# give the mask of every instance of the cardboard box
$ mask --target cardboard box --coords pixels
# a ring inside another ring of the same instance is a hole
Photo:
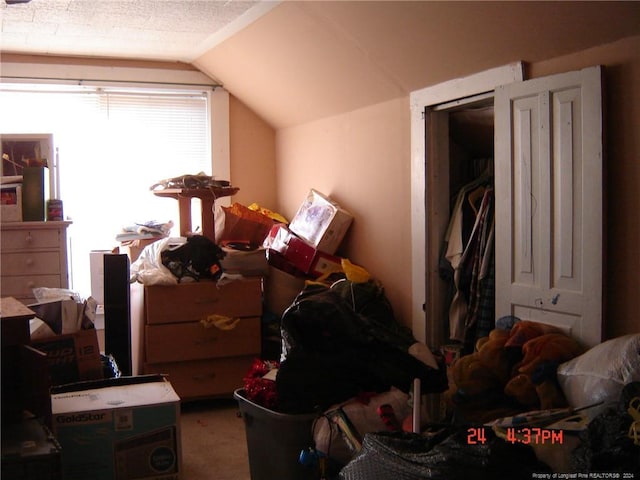
[[[289,229],[294,233],[308,242],[317,249],[330,254],[334,254],[338,248],[353,220],[352,215],[330,199],[330,198],[315,190],[311,189],[303,203],[290,223]]]
[[[15,345],[28,344],[30,339],[29,330],[29,320],[34,317],[35,312],[18,300],[12,297],[2,297],[0,300],[0,339],[2,348]]]
[[[60,480],[61,474],[60,448],[56,440],[45,426],[40,423],[36,418],[31,417],[9,425],[4,424],[2,434],[2,461],[1,474],[2,478],[21,480]]]
[[[272,227],[264,242],[264,246],[283,255],[285,259],[293,265],[300,271],[305,274],[309,273],[317,250],[311,245],[294,234],[285,226],[281,224],[277,224]]]
[[[72,334],[57,335],[44,339],[32,340],[31,346],[47,354],[47,358],[52,385],[59,385],[86,380],[103,379],[103,373],[96,329],[85,329]]]
[[[3,426],[21,420],[25,408],[35,412],[36,408],[41,406],[40,399],[45,394],[48,400],[48,379],[46,375],[46,366],[41,353],[33,350],[26,346],[29,342],[29,320],[34,316],[34,312],[22,303],[12,297],[2,297],[0,301],[0,337],[1,343],[0,354],[0,403],[1,417]],[[38,412],[45,416],[47,412],[41,409],[37,408]],[[41,389],[43,383],[46,388]]]
[[[52,430],[62,449],[62,477],[66,480],[131,480],[136,479],[179,480],[181,473],[180,412],[180,399],[168,380],[158,374],[133,377],[123,377],[101,381],[80,383],[52,389]]]
[[[310,274],[316,278],[326,274],[342,271],[342,258],[332,255],[317,250],[310,268]]]
[[[265,280],[265,303],[267,310],[281,317],[285,310],[289,307],[300,292],[304,289],[305,283],[305,279],[291,274],[270,265],[268,275]]]
[[[310,273],[317,250],[305,241],[292,234],[288,238],[287,248],[284,252],[284,257],[301,271],[307,274]]]
[[[301,272],[316,278],[326,273],[341,270],[341,259],[335,256],[319,250],[315,248],[306,241],[300,238],[282,224],[278,224],[273,226],[265,240],[264,246],[279,253],[289,262]]]
[[[0,206],[0,220],[3,222],[22,222],[22,186],[13,184],[11,185],[2,185],[1,189]]]

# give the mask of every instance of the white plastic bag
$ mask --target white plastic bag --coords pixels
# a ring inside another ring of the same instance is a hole
[[[172,249],[176,244],[180,245],[184,243],[184,239],[169,238],[165,238],[148,245],[143,249],[136,261],[131,264],[130,269],[130,283],[138,282],[147,285],[174,285],[178,283],[178,279],[174,276],[168,268],[163,265],[161,258],[161,252],[166,249]]]
[[[640,381],[640,334],[630,334],[603,342],[577,357],[560,365],[557,372],[557,379],[570,405],[575,408],[591,405],[598,402],[604,402],[600,406],[586,410],[587,414],[591,419],[611,405],[618,402],[623,388],[628,383],[635,381]]]

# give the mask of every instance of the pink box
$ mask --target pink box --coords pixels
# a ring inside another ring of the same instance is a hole
[[[334,254],[338,248],[353,220],[353,216],[328,197],[315,190],[311,189],[305,200],[289,225],[291,231],[308,242],[318,250],[330,254]]]

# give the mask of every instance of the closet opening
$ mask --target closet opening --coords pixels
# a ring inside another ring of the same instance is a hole
[[[428,342],[431,346],[437,348],[443,347],[455,356],[472,352],[476,338],[487,334],[495,325],[495,295],[492,288],[494,267],[493,248],[493,223],[494,115],[493,92],[434,106],[426,109],[428,152],[438,167],[427,170],[428,238],[427,248],[429,301],[427,305]]]

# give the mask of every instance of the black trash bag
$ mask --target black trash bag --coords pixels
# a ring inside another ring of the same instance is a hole
[[[408,353],[408,349],[415,341],[410,332],[396,323],[387,300],[379,289],[366,284],[347,285],[349,301],[345,299],[344,291],[316,285],[306,287],[281,317],[282,359],[276,382],[279,410],[288,413],[299,413],[325,410],[332,405],[346,400],[362,392],[386,392],[393,386],[407,393],[417,377],[421,380],[423,392],[443,392],[448,386],[445,369],[433,369]],[[353,308],[367,311],[367,315],[358,313]]]
[[[355,283],[345,278],[334,282],[329,288],[341,296],[354,312],[367,318],[368,322],[374,325],[378,325],[396,334],[397,338],[393,338],[393,342],[407,344],[407,348],[415,341],[411,332],[408,328],[401,325],[396,321],[391,305],[384,293],[384,289],[380,283],[374,281],[370,281],[362,283]]]
[[[414,433],[402,432],[377,432],[365,434],[361,451],[340,471],[339,480],[464,480],[471,479],[490,480],[501,479],[530,480],[533,473],[551,472],[548,466],[538,461],[532,449],[524,445],[508,443],[496,437],[491,429],[486,428],[486,444],[469,444],[468,439],[468,429],[459,427],[448,427],[436,436],[425,436]]]
[[[627,436],[633,419],[627,411],[632,398],[640,397],[640,382],[631,382],[623,388],[620,400],[615,408],[609,408],[598,415],[590,422],[587,429],[580,434],[581,444],[572,451],[571,466],[576,471],[585,473],[598,472],[640,473],[640,446],[635,445],[632,439]]]
[[[377,343],[386,344],[405,352],[416,341],[409,329],[399,324],[395,318],[391,307],[381,287],[376,282],[354,283],[344,279],[333,284],[330,288],[317,284],[308,285],[300,292],[291,305],[283,314],[281,321],[281,331],[283,343],[283,360],[287,355],[289,350],[295,346],[323,352],[343,349],[345,345]]]
[[[191,278],[195,280],[206,279],[218,279],[222,273],[221,260],[225,257],[226,253],[217,245],[207,237],[200,235],[193,235],[188,237],[186,243],[175,249],[165,250],[161,252],[161,263],[170,270],[173,275],[177,277],[180,281],[184,278]]]

